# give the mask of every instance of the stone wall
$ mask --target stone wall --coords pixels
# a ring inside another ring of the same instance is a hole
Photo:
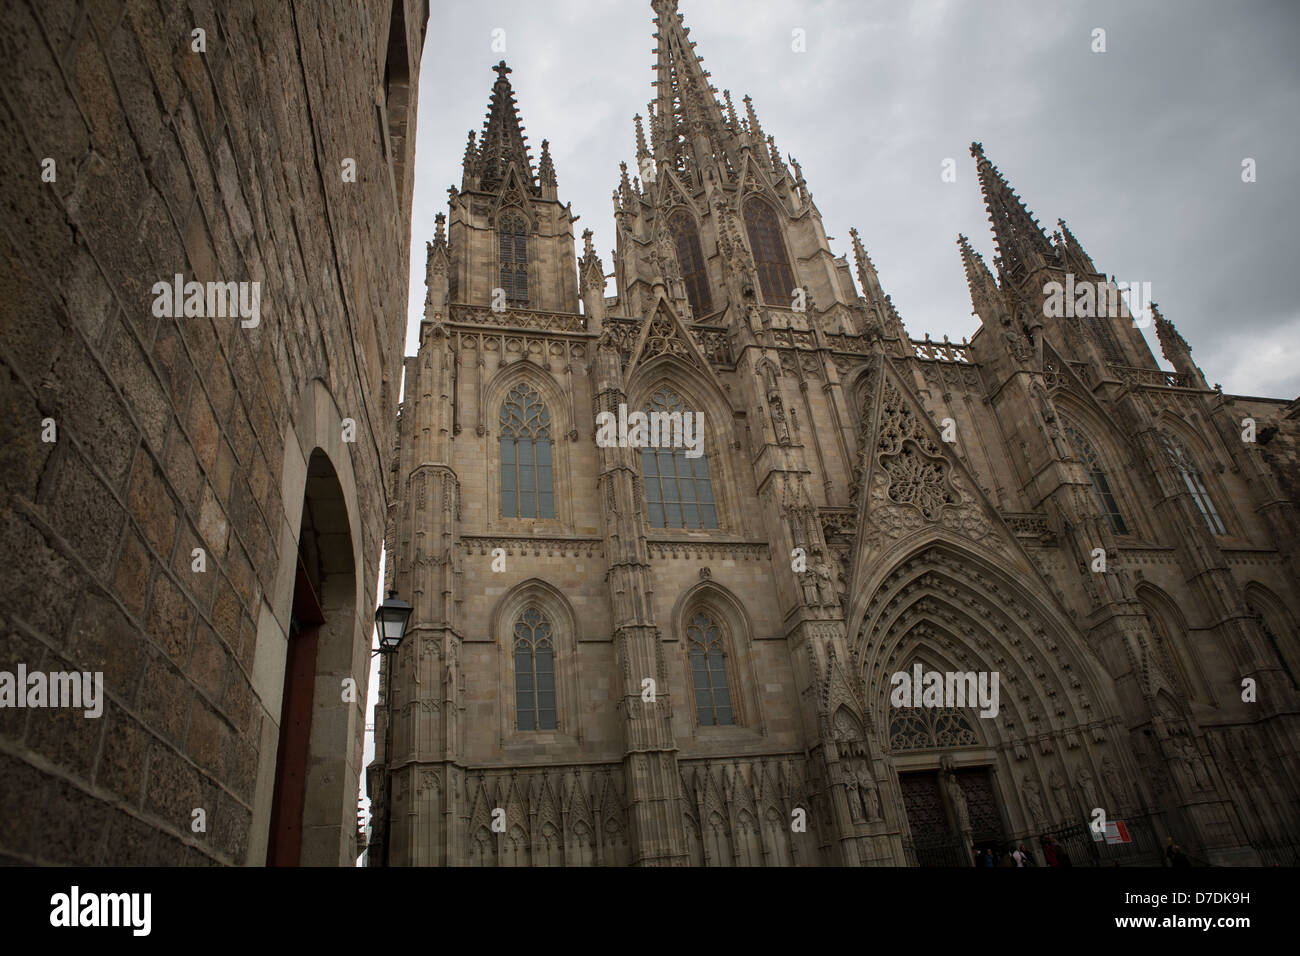
[[[375,0],[340,4],[127,0],[17,0],[0,13],[0,163],[6,171],[0,214],[0,671],[103,671],[104,713],[96,720],[69,709],[0,709],[0,861],[31,863],[263,863],[275,766],[287,629],[306,497],[318,562],[309,575],[322,594],[346,571],[356,584],[338,605],[343,639],[322,669],[359,678],[355,704],[318,692],[313,722],[349,739],[348,773],[328,796],[338,862],[351,862],[371,617],[386,500],[384,463],[392,444],[405,324],[415,101],[427,13],[426,0]],[[259,283],[260,309],[256,316],[159,316],[153,286],[182,281]]]

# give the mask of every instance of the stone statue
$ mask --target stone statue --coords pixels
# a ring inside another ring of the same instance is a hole
[[[1049,777],[1049,785],[1054,795],[1059,812],[1064,819],[1071,816],[1073,811],[1064,780],[1058,769],[1054,768]]]
[[[874,822],[881,819],[879,796],[878,790],[866,760],[860,759],[855,762],[854,771],[858,784],[858,793],[861,801],[863,816],[867,822]]]
[[[1203,790],[1212,789],[1206,770],[1204,762],[1196,748],[1190,741],[1183,739],[1179,745],[1179,750],[1188,767],[1196,789]]]
[[[959,832],[964,834],[970,831],[969,809],[967,799],[957,779],[952,758],[946,754],[941,761],[942,768],[941,779]]]
[[[840,770],[846,790],[851,819],[855,822],[865,822],[865,817],[862,812],[862,806],[858,778],[849,762],[843,762]]]
[[[779,444],[784,445],[789,445],[791,441],[789,428],[784,411],[782,402],[779,396],[774,393],[769,396],[769,410],[772,420],[775,435]]]
[[[816,577],[816,583],[818,594],[823,605],[835,605],[838,601],[835,585],[836,574],[834,569],[827,561],[824,553],[821,548],[815,548],[814,553],[814,562],[812,569]]]
[[[1109,798],[1117,809],[1125,802],[1125,788],[1117,767],[1113,759],[1108,755],[1103,758],[1101,768],[1102,774],[1109,792]]]
[[[1047,816],[1044,809],[1041,790],[1037,782],[1026,772],[1023,778],[1022,790],[1026,805],[1034,822],[1041,829],[1047,825]]]
[[[676,249],[666,230],[661,230],[656,240],[655,249],[656,256],[659,261],[664,278],[671,283],[681,278],[676,256]]]
[[[1065,435],[1055,412],[1045,392],[1037,387],[1034,391],[1047,435],[1059,457],[1066,459],[1073,458],[1073,451]]]
[[[1076,782],[1084,801],[1086,813],[1091,816],[1093,810],[1102,806],[1098,796],[1094,778],[1086,766],[1081,766],[1076,775]]]
[[[1003,327],[1002,338],[1015,363],[1022,366],[1029,364],[1033,357],[1033,350],[1022,334],[1015,332],[1010,316],[1003,316],[1001,323]]]

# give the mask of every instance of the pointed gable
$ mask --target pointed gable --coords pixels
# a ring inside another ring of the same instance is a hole
[[[897,373],[888,357],[880,355],[864,377],[859,393],[865,397],[852,499],[858,533],[850,575],[850,593],[857,593],[879,569],[881,558],[899,542],[928,529],[936,529],[965,538],[1015,562],[1025,573],[1034,573],[1032,563],[992,505],[987,501],[965,464],[944,445],[939,429],[904,377]]]
[[[646,362],[663,354],[676,356],[702,370],[713,379],[713,373],[695,338],[686,327],[661,290],[652,302],[648,319],[644,322],[636,344],[632,351],[632,359],[628,366],[627,373],[629,380],[633,371]]]

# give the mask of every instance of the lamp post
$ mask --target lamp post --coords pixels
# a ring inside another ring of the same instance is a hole
[[[371,654],[394,654],[401,646],[412,610],[412,606],[397,597],[397,590],[389,590],[387,599],[376,609],[375,616],[378,646]],[[389,859],[391,809],[391,728],[392,712],[389,694],[392,678],[391,669],[394,664],[390,663],[385,669],[384,703],[388,711],[385,720],[385,741],[383,779],[382,865],[387,867]]]

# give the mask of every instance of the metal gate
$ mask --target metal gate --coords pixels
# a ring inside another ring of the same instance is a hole
[[[1047,832],[1060,847],[1064,847],[1071,866],[1162,866],[1164,861],[1163,850],[1149,816],[1125,817],[1123,822],[1130,839],[1128,843],[1108,843],[1097,840],[1090,824],[1080,823],[1058,828]]]

